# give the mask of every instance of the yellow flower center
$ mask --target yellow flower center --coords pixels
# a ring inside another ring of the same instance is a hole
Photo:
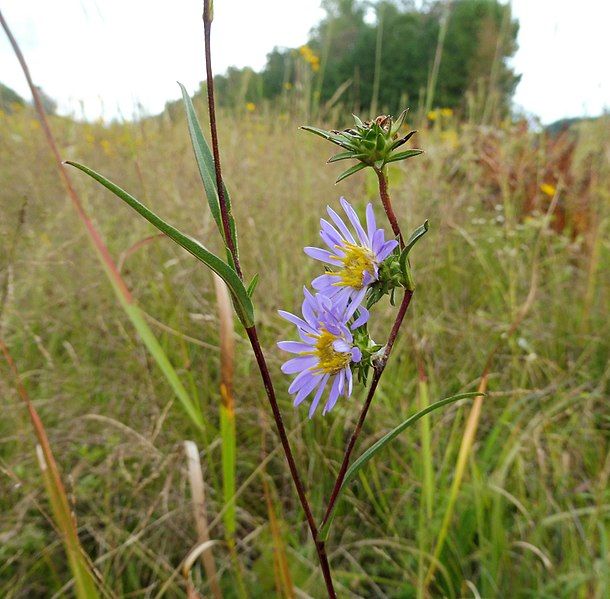
[[[344,256],[339,258],[343,265],[340,271],[332,271],[332,274],[339,276],[341,280],[334,284],[340,286],[352,287],[360,290],[363,286],[364,273],[368,271],[374,277],[374,255],[368,248],[349,243],[345,243],[342,248],[345,252]]]
[[[346,353],[338,352],[334,349],[333,344],[337,339],[337,336],[322,328],[315,344],[315,348],[312,352],[308,352],[317,357],[319,362],[313,369],[321,372],[325,374],[336,374],[348,365],[351,361],[351,353],[347,352]]]

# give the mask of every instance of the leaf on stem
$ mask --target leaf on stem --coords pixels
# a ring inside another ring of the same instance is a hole
[[[393,162],[403,160],[415,156],[422,154],[424,150],[416,149],[410,149],[412,150],[407,150],[392,155],[387,159],[385,161],[386,164]]]
[[[381,450],[385,447],[401,433],[412,425],[424,416],[437,409],[461,399],[484,395],[484,393],[478,392],[469,392],[452,396],[438,401],[417,412],[385,435],[358,457],[348,469],[338,494],[336,498],[334,508],[329,515],[325,523],[320,530],[319,540],[326,540],[333,518],[333,514],[341,493],[363,467],[369,461]]]
[[[208,250],[198,241],[184,234],[151,211],[134,197],[100,174],[85,166],[68,160],[66,163],[82,171],[100,183],[129,205],[152,224],[178,244],[206,265],[223,279],[231,291],[234,306],[239,319],[246,328],[253,326],[254,322],[253,305],[242,282],[234,270],[219,258]]]
[[[222,222],[216,179],[214,157],[204,136],[191,99],[183,85],[178,81],[182,93],[189,132],[198,168],[205,190],[208,202],[212,215],[223,238],[225,237]],[[230,232],[234,247],[237,251],[237,240],[235,223],[232,214],[230,196],[227,188],[223,185],[224,195],[226,202]]]
[[[338,183],[343,180],[355,173],[367,167],[368,165],[362,162],[360,162],[355,165],[349,168],[345,171],[337,178],[336,183]]]

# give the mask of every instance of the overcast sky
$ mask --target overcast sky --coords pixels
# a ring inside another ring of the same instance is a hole
[[[35,81],[58,102],[60,112],[93,118],[132,117],[140,105],[148,115],[162,110],[166,100],[178,98],[177,79],[193,91],[204,77],[201,0],[151,1],[147,0],[0,0],[0,8],[22,47]],[[513,13],[520,20],[519,49],[512,62],[516,72],[523,75],[515,96],[515,105],[549,123],[564,116],[597,115],[610,107],[610,33],[610,0],[513,0]],[[306,42],[309,31],[323,16],[319,0],[216,0],[213,30],[213,57],[215,72],[221,72],[231,65],[263,68],[266,54],[275,46],[297,46]],[[25,81],[4,34],[0,30],[0,81],[30,99]]]

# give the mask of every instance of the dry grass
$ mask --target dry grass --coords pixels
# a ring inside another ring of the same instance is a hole
[[[537,137],[511,126],[494,130],[494,175],[480,162],[482,141],[489,131],[456,125],[420,133],[416,143],[428,153],[392,170],[393,198],[404,230],[430,219],[431,231],[414,253],[418,291],[363,434],[360,451],[417,407],[416,347],[427,376],[430,400],[475,388],[490,351],[500,339],[477,434],[433,587],[434,596],[480,596],[603,597],[610,591],[608,536],[610,530],[608,370],[608,156],[610,139],[607,120],[584,125],[570,168],[575,181],[588,169],[589,154],[599,156],[587,198],[592,216],[584,231],[545,232],[540,243],[538,295],[516,333],[505,336],[529,292],[535,239],[543,222],[544,196],[531,208],[531,186],[514,185],[513,176],[524,163],[544,184],[549,162]],[[0,116],[0,328],[45,425],[78,517],[80,540],[107,584],[117,596],[184,596],[181,563],[197,542],[182,441],[196,437],[205,474],[210,539],[225,539],[219,408],[221,380],[219,322],[212,275],[163,237],[138,245],[153,229],[115,198],[83,177],[77,180],[79,190],[115,258],[128,250],[121,271],[190,393],[200,403],[207,422],[203,433],[192,428],[118,305],[64,193],[36,120],[28,110]],[[297,458],[306,476],[314,509],[321,514],[362,394],[313,422],[292,408],[278,369],[283,358],[274,343],[290,334],[276,309],[297,309],[302,285],[317,269],[301,250],[315,241],[323,208],[343,194],[360,207],[375,196],[376,182],[358,174],[334,188],[340,167],[322,165],[331,148],[297,130],[298,121],[289,115],[256,113],[221,119],[221,149],[241,241],[242,266],[248,278],[258,271],[257,314]],[[413,597],[428,566],[445,508],[469,404],[458,405],[432,417],[430,443],[434,476],[433,517],[420,519],[419,503],[422,497],[421,439],[415,429],[377,458],[345,496],[328,545],[341,596]],[[261,430],[272,430],[253,358],[237,327],[233,379],[237,437],[237,567],[223,546],[213,547],[223,595],[232,598],[237,568],[252,597],[269,597],[288,580],[305,594],[322,596],[313,551],[276,438],[268,437],[266,454],[261,458]],[[79,124],[55,117],[51,123],[66,158],[80,160],[116,181],[169,220],[216,249],[218,237],[206,207],[183,118],[175,113],[131,125]],[[8,597],[61,595],[71,576],[58,537],[37,506],[45,501],[30,424],[4,366],[0,380],[4,401],[0,429],[0,595]],[[202,566],[194,564],[190,576],[201,595],[210,595]],[[382,339],[392,316],[389,306],[372,333]],[[577,206],[578,191],[564,186],[560,201]],[[425,568],[418,567],[422,548]]]

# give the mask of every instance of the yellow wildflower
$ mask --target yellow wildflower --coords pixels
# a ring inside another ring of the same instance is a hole
[[[540,185],[540,190],[546,195],[550,197],[551,197],[555,196],[556,192],[556,188],[551,184],[547,183],[544,183]]]
[[[246,105],[246,110],[250,112],[251,112],[255,111],[256,107],[256,105],[252,102],[247,102]]]

